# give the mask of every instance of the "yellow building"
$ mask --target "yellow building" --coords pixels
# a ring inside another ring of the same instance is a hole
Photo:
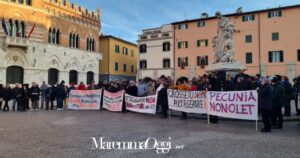
[[[69,0],[0,0],[0,16],[2,25],[0,29],[0,84],[27,83],[36,82],[40,84],[43,81],[53,84],[64,80],[68,83],[73,83],[77,84],[81,81],[88,83],[94,80],[98,82],[99,62],[102,57],[99,51],[99,42],[98,37],[101,30],[101,11],[99,8],[96,13],[70,2]]]
[[[136,79],[137,65],[137,57],[138,53],[136,44],[108,35],[110,36],[101,36],[100,39],[100,51],[103,55],[103,59],[100,63],[99,74],[99,80],[104,81],[117,80],[115,79],[121,80],[123,79],[134,80]]]

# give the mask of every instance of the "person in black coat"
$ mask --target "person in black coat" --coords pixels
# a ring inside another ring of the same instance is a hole
[[[284,95],[285,93],[284,97],[284,116],[290,117],[291,115],[291,101],[293,98],[293,89],[288,77],[284,76],[283,78],[284,78],[283,84],[285,92],[284,90]]]
[[[65,100],[67,96],[67,92],[65,86],[65,81],[62,81],[60,85],[57,86],[55,93],[56,94],[55,97],[56,95],[57,105],[57,110],[61,111],[63,110],[64,102],[64,98]]]
[[[259,90],[258,95],[259,95],[258,100],[258,105],[261,111],[263,123],[264,123],[264,128],[261,129],[261,132],[270,132],[271,130],[271,122],[273,102],[272,97],[272,87],[269,82],[270,82],[267,78],[263,78],[262,81],[262,86]]]
[[[168,85],[169,85],[167,81],[163,81],[162,83],[163,87],[160,91],[158,91],[157,101],[157,105],[160,105],[162,108],[162,117],[160,118],[167,118],[167,112],[169,108],[168,105]]]
[[[3,111],[9,111],[9,108],[8,103],[12,98],[12,91],[9,85],[7,85],[3,90],[3,99],[5,102],[3,109]]]
[[[4,88],[2,84],[0,84],[0,112],[2,109],[3,95],[3,90]]]
[[[132,96],[138,97],[136,96],[138,96],[137,91],[138,91],[137,86],[136,86],[134,81],[130,81],[130,82],[127,88],[126,89],[126,93]]]
[[[51,87],[50,98],[50,102],[51,106],[50,104],[50,109],[53,110],[54,108],[54,102],[56,98],[56,95],[57,85],[53,84]]]
[[[32,86],[30,90],[30,97],[32,104],[32,110],[38,110],[39,108],[38,101],[39,103],[40,95],[40,89],[36,83],[34,82],[33,81]]]
[[[24,106],[25,110],[29,110],[30,108],[29,107],[29,103],[30,91],[28,87],[28,84],[23,84],[22,87],[22,91],[24,91],[24,97],[23,95],[24,99],[23,97]]]

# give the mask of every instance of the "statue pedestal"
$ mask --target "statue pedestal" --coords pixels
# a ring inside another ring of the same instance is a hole
[[[206,72],[209,73],[213,73],[218,74],[219,78],[226,79],[233,77],[238,74],[245,71],[246,69],[246,67],[242,64],[238,62],[224,62],[222,63],[217,63],[209,65],[206,69]]]

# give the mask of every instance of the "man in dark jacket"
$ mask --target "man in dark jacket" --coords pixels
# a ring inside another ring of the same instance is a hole
[[[298,101],[300,93],[300,78],[295,78],[294,82],[296,83],[293,85],[294,96],[295,95],[294,97],[295,101],[295,108],[298,116],[299,114],[300,116],[300,109],[298,107],[298,103],[299,105]]]
[[[283,82],[284,90],[284,95],[285,93],[284,100],[284,116],[290,117],[291,115],[291,104],[290,106],[291,101],[293,98],[293,89],[291,83],[290,84],[289,80],[287,76],[282,77],[284,78]]]
[[[57,109],[58,111],[62,111],[63,109],[64,103],[64,99],[66,99],[67,93],[66,89],[65,88],[65,81],[62,81],[60,85],[59,84],[56,90],[57,107]]]
[[[163,81],[162,84],[163,88],[159,91],[158,90],[157,103],[157,107],[159,104],[162,108],[162,117],[160,118],[167,118],[167,112],[169,108],[168,107],[168,90],[167,92],[169,84],[167,81]]]
[[[9,85],[5,85],[7,86],[3,89],[3,99],[5,103],[3,109],[3,111],[9,111],[9,108],[8,103],[12,98],[12,91]]]
[[[283,120],[282,109],[283,105],[284,107],[284,89],[279,82],[279,81],[276,77],[272,79],[273,89],[273,105],[272,120],[272,124],[273,128],[277,128],[282,129]]]
[[[16,111],[17,110],[18,102],[17,101],[17,97],[20,93],[20,89],[19,85],[20,87],[19,83],[16,83],[14,89],[13,87],[12,92],[13,106],[12,104],[13,108],[13,111]]]
[[[126,93],[132,96],[138,97],[136,96],[138,96],[137,91],[138,91],[134,81],[133,80],[131,81],[130,82],[127,88],[126,89]]]
[[[264,128],[261,129],[261,132],[270,132],[271,130],[271,122],[272,110],[273,104],[272,88],[269,83],[270,81],[266,78],[262,78],[262,82],[261,83],[262,85],[260,89],[259,90],[259,107],[261,111],[263,123],[264,123]]]
[[[39,105],[38,104],[40,97],[40,90],[38,86],[34,81],[32,84],[32,86],[30,90],[30,97],[32,104],[32,110],[36,111],[37,110],[39,109]]]
[[[56,98],[56,92],[57,86],[58,85],[54,84],[51,86],[50,95],[50,105],[51,103],[50,109],[53,110],[54,108],[54,102]]]

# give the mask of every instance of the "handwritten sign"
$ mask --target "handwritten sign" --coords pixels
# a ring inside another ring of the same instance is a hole
[[[120,91],[116,93],[111,93],[105,90],[104,89],[103,102],[103,108],[104,108],[110,111],[118,112],[122,111],[123,98],[124,94],[124,90]]]
[[[244,91],[222,92],[216,92],[210,91],[212,92],[207,92],[207,97],[209,109],[209,114],[212,115],[231,118],[249,120],[257,120],[258,118],[258,96],[257,91]]]
[[[156,95],[144,97],[136,97],[126,94],[125,95],[125,99],[126,109],[132,111],[142,113],[155,114],[156,112],[156,103],[157,99]]]
[[[68,108],[68,109],[79,110],[100,110],[101,91],[102,90],[87,90],[83,91],[79,90],[72,90],[69,95]]]
[[[201,91],[180,91],[176,90],[168,89],[168,95],[169,109],[180,111],[188,113],[192,113],[205,114],[207,113],[206,100],[206,93]]]

